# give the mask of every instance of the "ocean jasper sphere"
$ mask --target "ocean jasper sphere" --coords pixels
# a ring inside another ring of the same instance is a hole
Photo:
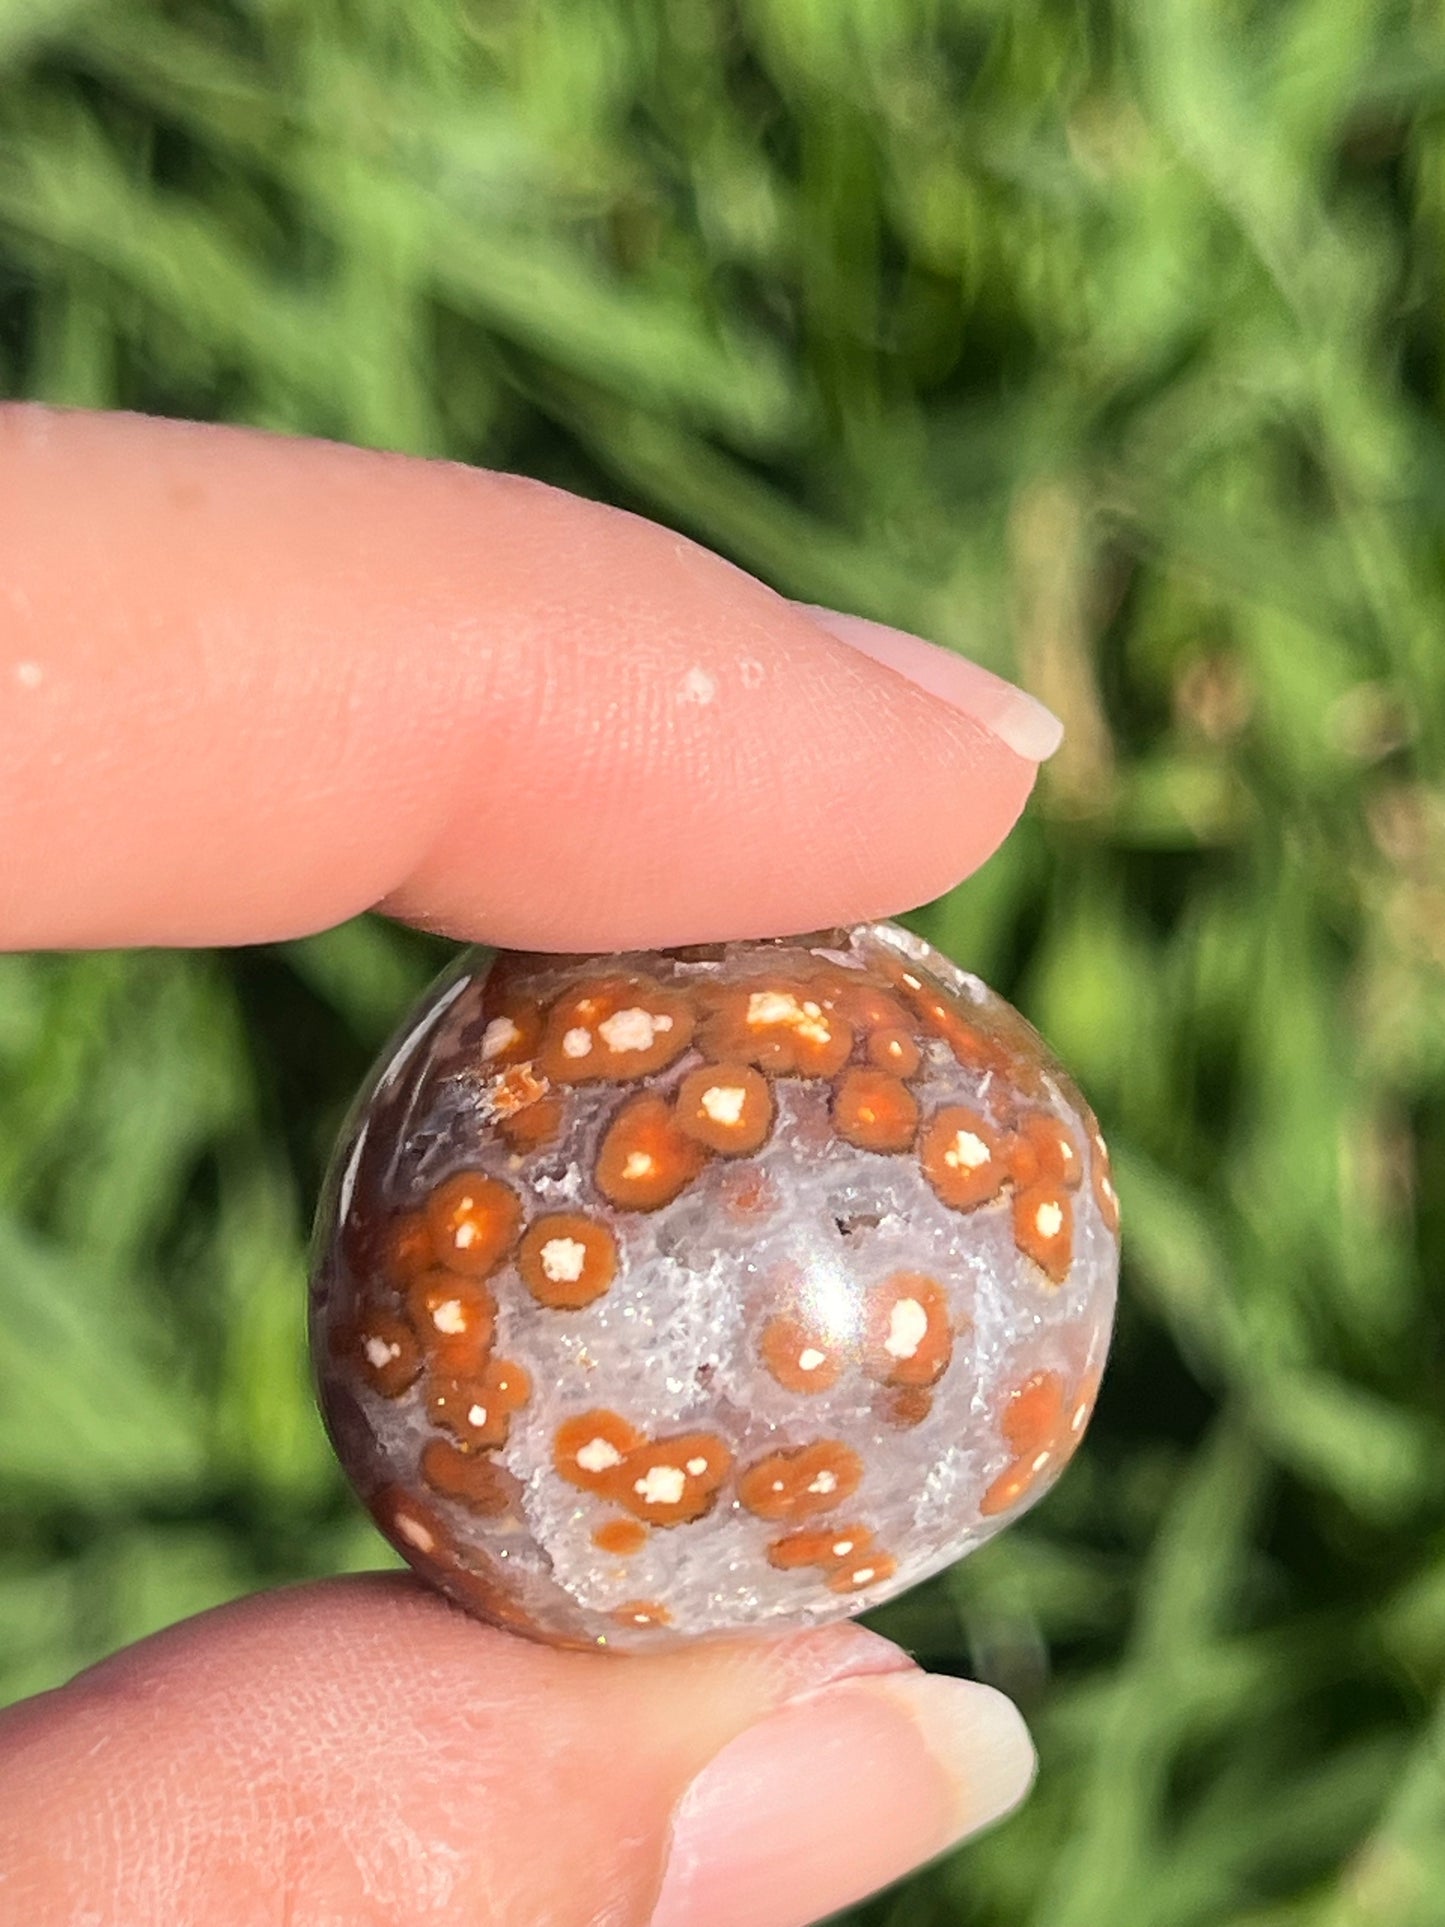
[[[1117,1206],[1106,1149],[1090,1109],[1033,1029],[982,984],[896,925],[876,924],[811,936],[602,957],[470,953],[429,995],[362,1096],[322,1204],[312,1308],[314,1352],[325,1416],[343,1463],[384,1533],[416,1569],[477,1615],[547,1642],[623,1651],[656,1650],[701,1636],[804,1627],[877,1605],[960,1558],[1039,1498],[1079,1444],[1107,1353],[1117,1274]]]

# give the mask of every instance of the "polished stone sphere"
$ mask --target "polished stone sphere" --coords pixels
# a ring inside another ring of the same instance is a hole
[[[804,1627],[877,1605],[960,1558],[1037,1500],[1074,1453],[1092,1409],[1110,1334],[1117,1269],[1117,1200],[1096,1118],[1034,1030],[984,985],[898,926],[875,924],[799,937],[605,957],[469,953],[425,998],[368,1084],[342,1142],[321,1209],[312,1302],[313,1347],[323,1407],[339,1456],[382,1530],[414,1568],[479,1616],[554,1644],[653,1651],[702,1636]]]

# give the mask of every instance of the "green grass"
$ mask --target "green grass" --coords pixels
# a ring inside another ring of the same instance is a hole
[[[1071,733],[1011,848],[919,926],[1021,1003],[1078,1072],[1117,1148],[1128,1252],[1120,1340],[1088,1449],[1045,1507],[963,1568],[877,1616],[932,1664],[981,1674],[1019,1696],[1038,1729],[1045,1769],[1036,1799],[1013,1824],[859,1915],[875,1927],[1429,1927],[1445,1887],[1445,1365],[1438,1308],[1445,1243],[1445,413],[1445,17],[1437,0],[1092,0],[677,0],[0,0],[0,392],[265,424],[524,470],[671,521],[793,594],[911,625],[1017,675],[1065,715]],[[379,1557],[321,1442],[301,1357],[303,1236],[330,1133],[371,1052],[440,951],[369,921],[302,943],[239,955],[16,958],[0,975],[0,1698],[44,1687],[122,1641],[243,1590]]]

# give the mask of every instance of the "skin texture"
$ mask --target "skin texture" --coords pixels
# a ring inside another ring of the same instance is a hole
[[[519,479],[240,431],[0,407],[0,943],[7,947],[231,943],[293,936],[375,905],[428,927],[526,948],[620,948],[801,929],[887,914],[947,888],[991,853],[1023,807],[1035,770],[1000,717],[1026,715],[995,677],[888,631],[848,639],[668,530]],[[876,1886],[1006,1809],[1025,1790],[1031,1757],[1016,1714],[986,1688],[918,1675],[902,1653],[854,1627],[628,1662],[549,1652],[475,1625],[406,1579],[352,1579],[251,1600],[163,1633],[0,1719],[0,1916],[40,1927],[140,1922],[428,1927],[793,1927]]]
[[[1018,817],[1034,768],[974,719],[871,661],[743,572],[659,526],[518,478],[246,432],[18,407],[0,410],[0,835],[0,933],[12,947],[252,942],[319,928],[378,903],[409,920],[523,949],[604,949],[766,934],[882,915],[939,894],[986,857]]]
[[[790,1694],[890,1664],[890,1648],[866,1635],[731,1648],[708,1668],[653,1660],[640,1692],[637,1667],[553,1652],[470,1623],[404,1580],[379,1577],[275,1595],[204,1617],[92,1670],[79,1685],[9,1717],[9,1761],[30,1836],[19,1881],[10,1873],[7,1919],[71,1921],[100,1895],[126,1893],[130,1920],[186,1922],[230,1917],[248,1886],[246,1919],[313,1921],[572,1921],[578,1892],[588,1894],[604,1920],[644,1920],[660,1879],[659,1849],[669,1808],[691,1775],[760,1713]],[[119,1796],[83,1811],[67,1783],[79,1758]],[[626,1721],[629,1770],[616,1771],[617,1734]],[[545,1852],[533,1807],[547,1805]],[[519,1829],[533,1850],[512,1852]]]

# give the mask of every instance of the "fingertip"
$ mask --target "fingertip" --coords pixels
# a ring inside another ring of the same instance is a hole
[[[0,707],[0,813],[13,832],[0,887],[0,940],[15,946],[246,942],[305,932],[377,904],[427,927],[524,948],[602,950],[769,934],[884,916],[939,895],[986,858],[1018,817],[1035,773],[983,672],[941,657],[947,688],[903,667],[900,650],[854,618],[812,616],[670,529],[515,477],[234,429],[24,409],[1,415],[0,506],[10,601],[0,620],[0,667],[15,695]]]
[[[100,1927],[140,1920],[373,1919],[411,1927],[485,1917],[499,1892],[513,1897],[513,1918],[587,1927],[599,1890],[612,1894],[619,1927],[646,1922],[661,1882],[673,1813],[691,1780],[746,1727],[786,1702],[840,1680],[870,1678],[911,1666],[895,1646],[847,1624],[782,1638],[722,1641],[655,1658],[627,1660],[549,1649],[478,1624],[406,1576],[374,1574],[261,1596],[201,1616],[117,1655],[57,1692],[0,1716],[0,1860],[28,1927],[94,1919]]]
[[[1029,765],[1036,766],[1056,753],[1064,736],[1064,723],[1030,693],[964,656],[908,632],[867,619],[813,605],[796,605],[830,635],[899,675],[929,695],[976,721]]]
[[[732,1741],[692,1783],[677,1810],[671,1855],[650,1927],[802,1927],[870,1894],[994,1821],[1021,1801],[1033,1777],[1035,1755],[1020,1714],[1002,1695],[975,1683],[912,1671],[837,1682],[782,1706]]]

